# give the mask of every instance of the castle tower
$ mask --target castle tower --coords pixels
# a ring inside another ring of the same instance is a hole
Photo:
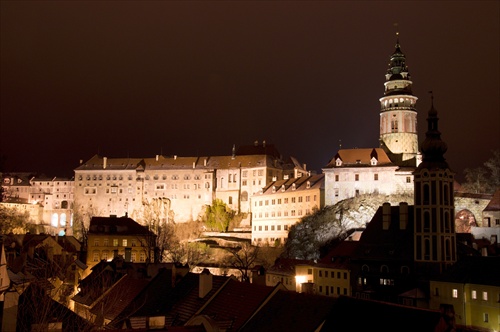
[[[423,268],[429,272],[439,273],[448,265],[453,264],[456,260],[456,240],[454,224],[454,195],[453,190],[454,174],[450,169],[444,157],[447,147],[446,143],[441,140],[441,134],[438,129],[438,118],[432,102],[427,119],[428,127],[425,140],[421,143],[421,149],[423,156],[423,160],[414,172],[414,221],[414,257],[417,267]]]
[[[418,98],[412,94],[412,83],[406,62],[405,56],[401,49],[399,42],[399,38],[397,38],[394,52],[391,56],[389,66],[386,75],[385,89],[384,96],[379,99],[381,107],[380,116],[380,141],[381,147],[388,149],[390,153],[402,155],[401,161],[417,158],[418,150],[417,118],[416,103]]]

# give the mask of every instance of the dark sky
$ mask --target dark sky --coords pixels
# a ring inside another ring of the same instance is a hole
[[[430,102],[429,90],[433,91],[442,137],[448,144],[447,159],[452,169],[461,174],[464,168],[481,166],[500,145],[499,61],[500,1],[198,1],[1,1],[0,5],[1,97],[0,142],[5,171],[39,171],[51,176],[70,175],[81,159],[86,160],[97,153],[110,157],[153,157],[157,154],[186,156],[230,154],[233,147],[264,140],[275,145],[284,156],[293,156],[319,172],[335,154],[341,141],[343,148],[378,147],[379,127],[379,99],[383,94],[386,68],[399,31],[402,50],[406,55],[418,102],[419,137],[423,139]]]

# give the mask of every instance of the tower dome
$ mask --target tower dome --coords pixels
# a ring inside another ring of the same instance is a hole
[[[408,166],[412,165],[417,167],[418,151],[417,118],[416,103],[418,98],[412,94],[412,83],[406,62],[406,56],[401,50],[398,33],[395,48],[390,58],[388,68],[385,75],[384,92],[384,96],[379,99],[381,108],[380,113],[380,145],[399,162]]]

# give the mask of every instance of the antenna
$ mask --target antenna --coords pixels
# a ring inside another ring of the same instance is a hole
[[[342,147],[341,139],[339,139],[339,149],[343,148]]]

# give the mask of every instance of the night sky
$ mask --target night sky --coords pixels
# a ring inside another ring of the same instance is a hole
[[[157,154],[186,156],[229,155],[233,146],[252,144],[256,140],[274,144],[285,157],[292,156],[319,173],[340,148],[360,148],[379,147],[379,98],[383,96],[385,75],[398,32],[413,82],[413,92],[417,97],[419,138],[422,142],[427,125],[425,119],[431,103],[429,90],[433,91],[442,139],[448,143],[447,161],[460,178],[463,168],[481,166],[500,145],[500,81],[499,62],[500,1],[198,1],[2,1],[0,5],[1,99],[0,138],[1,154],[5,157],[4,171],[36,171],[51,176],[71,176],[80,159],[87,160],[95,154],[111,157],[153,157]]]

